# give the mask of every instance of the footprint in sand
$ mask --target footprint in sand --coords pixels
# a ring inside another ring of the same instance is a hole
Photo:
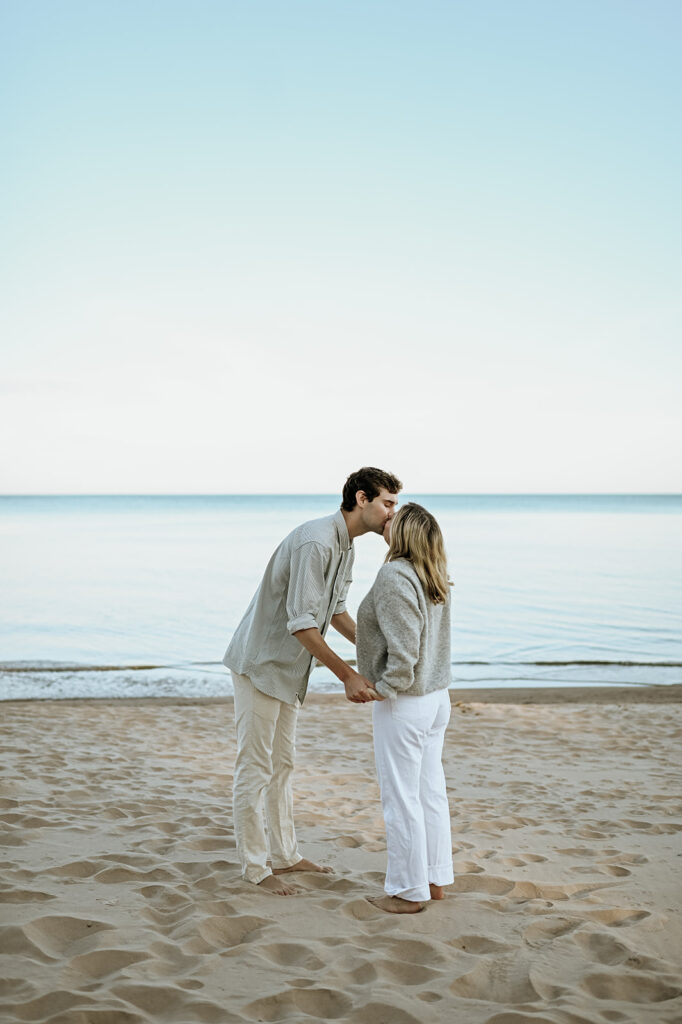
[[[312,953],[309,946],[297,943],[280,942],[267,945],[260,945],[257,952],[270,962],[280,966],[294,966],[312,971],[319,971],[326,967],[325,963]]]
[[[372,964],[380,978],[390,983],[400,985],[421,985],[436,980],[441,977],[441,972],[430,967],[414,963],[407,959],[400,961],[373,959]]]
[[[73,958],[64,969],[63,979],[77,988],[89,983],[100,980],[120,971],[133,964],[149,958],[150,954],[140,951],[133,951],[121,949],[98,949]]]
[[[97,861],[85,860],[76,860],[46,870],[44,874],[59,877],[78,879],[88,878],[108,867],[104,860]]]
[[[50,1024],[57,1022],[64,1024],[80,1019],[91,1021],[98,1020],[92,1014],[96,1012],[94,1000],[83,993],[64,990],[58,990],[14,1006],[13,1018],[28,1021],[40,1021],[49,1020]],[[134,1017],[135,1024],[141,1019]]]
[[[463,893],[481,893],[487,895],[503,895],[510,892],[516,884],[508,879],[490,875],[470,874],[455,877],[454,881],[448,888],[448,892]]]
[[[270,920],[254,916],[243,915],[235,917],[208,917],[199,923],[197,929],[198,934],[188,941],[184,948],[185,952],[202,954],[218,950],[225,951],[254,941],[261,933],[263,929],[271,925]]]
[[[361,986],[372,985],[377,979],[378,975],[375,966],[365,958],[359,957],[355,954],[350,953],[339,961],[334,961],[335,981],[345,989],[351,986]]]
[[[375,920],[380,916],[387,917],[390,915],[384,915],[383,912],[372,906],[365,898],[360,899],[355,899],[344,904],[341,911],[346,916],[360,921]],[[392,915],[397,919],[398,915]]]
[[[125,983],[111,988],[113,994],[144,1013],[144,1020],[197,1020],[222,1024],[232,1024],[241,1019],[214,1003],[201,1002],[185,997],[184,991],[176,985],[152,985]]]
[[[135,881],[145,882],[158,881],[172,881],[173,877],[170,873],[160,868],[153,868],[146,871],[137,871],[129,867],[110,867],[98,872],[94,877],[95,881],[106,884],[117,884]]]
[[[378,935],[372,941],[373,948],[386,955],[389,961],[402,967],[409,964],[429,967],[446,965],[448,960],[437,944],[424,939],[412,939]]]
[[[243,1007],[242,1013],[254,1020],[263,1021],[274,1021],[293,1020],[300,1023],[303,1014],[317,1021],[339,1018],[348,1014],[352,1007],[352,1000],[343,993],[332,989],[320,988],[295,988],[256,1000]]]
[[[532,864],[545,862],[548,859],[539,855],[529,854],[518,855],[506,856],[498,858],[500,864],[504,867],[520,867]]]
[[[343,848],[347,848],[351,849],[358,848],[364,844],[362,838],[350,835],[343,835],[328,839],[337,845]]]
[[[610,966],[623,963],[635,955],[633,950],[607,933],[597,932],[580,932],[573,937],[573,941],[579,944],[592,959],[601,964]],[[644,965],[640,962],[639,967]]]
[[[227,849],[231,849],[236,847],[236,843],[234,839],[224,837],[222,838],[209,838],[190,841],[185,844],[187,848],[210,852],[219,851],[223,851]]]
[[[610,927],[626,927],[637,923],[651,916],[649,912],[645,911],[638,911],[630,909],[611,908],[600,910],[587,912],[586,916]]]
[[[530,1024],[531,1020],[533,1024],[554,1024],[556,1022],[545,1016],[541,1016],[533,1014],[532,1018],[523,1013],[508,1011],[509,1012],[496,1013],[485,1021],[484,1024]],[[575,1019],[577,1024],[577,1018],[573,1018]]]
[[[473,861],[467,860],[455,860],[453,863],[454,872],[458,874],[474,874],[483,872],[485,869],[481,866]]]
[[[579,920],[565,917],[552,917],[533,922],[522,933],[524,941],[531,947],[540,947],[562,936],[570,933],[579,927],[583,923]]]
[[[682,831],[682,825],[673,823],[654,823],[633,819],[623,819],[623,824],[629,828],[638,830],[652,835],[663,834],[675,834]]]
[[[53,957],[62,957],[68,952],[72,954],[80,944],[88,941],[98,932],[114,928],[110,924],[100,921],[55,915],[36,919],[23,926],[23,931],[26,937],[39,949],[44,953]]]
[[[581,988],[597,999],[622,1001],[641,1004],[666,1002],[682,995],[682,989],[672,981],[653,978],[648,975],[628,971],[628,973],[592,974],[582,981]]]
[[[406,1010],[392,1003],[381,1001],[372,1001],[357,1009],[347,1020],[348,1024],[423,1024],[424,1019],[423,1015],[418,1017],[411,1014]]]
[[[341,895],[358,891],[359,880],[340,877],[330,874],[308,871],[310,872],[302,872],[296,877],[300,877],[302,886],[304,885],[308,890],[327,891]],[[384,876],[380,875],[382,882]]]
[[[527,965],[519,961],[517,955],[513,954],[492,961],[488,959],[478,964],[470,971],[456,979],[450,986],[450,990],[456,995],[463,998],[508,1004],[515,1004],[533,1002],[538,999],[538,993],[531,982]]]
[[[498,938],[492,938],[485,936],[473,934],[475,935],[464,935],[448,941],[448,944],[459,950],[472,954],[479,955],[484,955],[511,950],[514,947]]]
[[[57,898],[55,895],[39,890],[17,889],[5,889],[0,894],[0,904],[22,904],[48,901]]]

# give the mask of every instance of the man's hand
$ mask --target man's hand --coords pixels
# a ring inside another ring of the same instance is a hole
[[[346,679],[344,679],[344,686],[347,698],[350,702],[359,703],[367,702],[378,699],[382,699],[376,691],[370,681],[365,677],[355,671],[351,671]]]

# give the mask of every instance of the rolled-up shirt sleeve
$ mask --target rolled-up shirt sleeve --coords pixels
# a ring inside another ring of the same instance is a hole
[[[376,684],[376,690],[382,697],[395,698],[398,692],[407,690],[414,684],[414,670],[419,658],[421,637],[424,620],[413,584],[403,576],[380,572],[375,583],[375,610],[377,622],[386,643],[386,666],[381,678]]]
[[[324,599],[325,589],[325,571],[328,554],[323,547],[314,542],[307,542],[294,549],[291,554],[289,582],[286,601],[287,621],[287,630],[291,635],[300,630],[319,627],[317,616]]]

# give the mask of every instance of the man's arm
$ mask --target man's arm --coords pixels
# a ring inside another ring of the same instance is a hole
[[[307,628],[292,633],[307,651],[328,668],[343,682],[347,699],[352,702],[359,703],[366,702],[377,699],[377,695],[370,681],[358,673],[332,650],[328,645],[317,628]]]
[[[331,618],[331,625],[343,636],[352,643],[356,644],[356,624],[348,612],[345,611],[335,615]]]

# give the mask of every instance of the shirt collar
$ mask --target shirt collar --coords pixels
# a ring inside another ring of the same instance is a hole
[[[345,551],[349,550],[352,546],[352,542],[350,538],[344,516],[340,508],[334,515],[334,520],[338,533],[341,549]]]

